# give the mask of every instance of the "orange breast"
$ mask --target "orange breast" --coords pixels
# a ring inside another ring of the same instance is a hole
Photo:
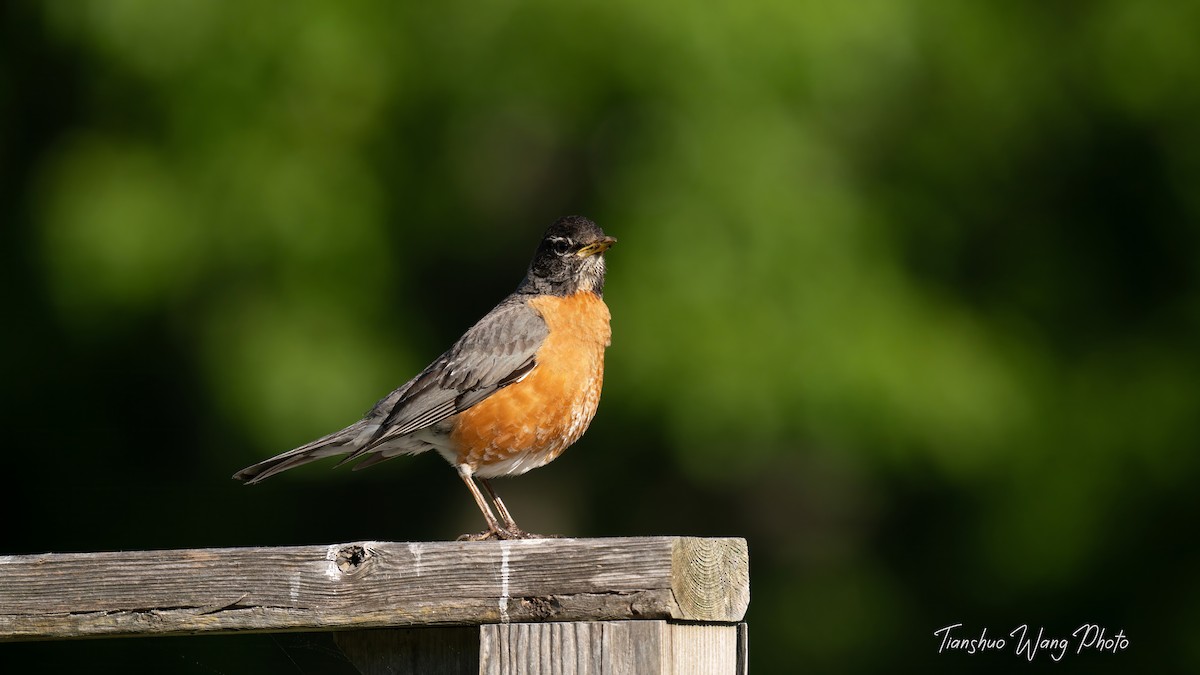
[[[528,301],[548,323],[549,334],[537,353],[537,365],[524,379],[501,390],[459,415],[450,437],[458,454],[458,462],[471,465],[481,478],[520,474],[553,460],[582,435],[596,412],[602,386],[604,350],[611,342],[610,314],[602,299],[589,291],[566,297],[541,296]]]

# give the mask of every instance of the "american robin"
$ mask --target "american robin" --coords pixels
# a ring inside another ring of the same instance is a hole
[[[434,450],[453,465],[472,494],[489,528],[467,539],[535,537],[520,529],[489,483],[490,478],[519,475],[550,462],[583,435],[596,411],[602,387],[604,350],[610,343],[610,313],[602,298],[605,275],[604,252],[617,241],[585,217],[563,217],[548,228],[518,289],[477,322],[447,351],[415,377],[383,398],[358,423],[239,471],[233,478],[252,484],[289,469],[326,457],[348,455],[338,465],[359,460],[354,469],[362,469],[398,455],[410,455]],[[475,483],[476,478],[489,493],[499,515],[499,521]]]

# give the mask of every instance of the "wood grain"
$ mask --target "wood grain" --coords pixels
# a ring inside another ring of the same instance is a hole
[[[717,621],[740,620],[749,605],[749,574],[747,542],[743,539],[727,538],[680,538],[674,540],[673,565],[676,572],[673,576],[672,590],[685,618],[696,620]]]
[[[111,635],[139,635],[245,631],[326,630],[392,626],[470,625],[496,623],[667,619],[735,623],[743,618],[749,598],[748,561],[744,539],[647,538],[549,539],[504,542],[356,543],[316,546],[22,555],[0,557],[0,641],[50,639]]]
[[[518,675],[526,673],[551,673],[565,675],[652,675],[683,674],[745,675],[738,652],[738,626],[729,624],[680,624],[663,621],[611,621],[591,622],[525,624],[496,624],[480,626],[479,672],[488,675]]]

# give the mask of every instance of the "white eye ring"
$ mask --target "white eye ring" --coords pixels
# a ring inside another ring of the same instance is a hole
[[[555,238],[551,245],[554,252],[561,255],[566,253],[570,250],[571,246],[568,240],[560,238]]]

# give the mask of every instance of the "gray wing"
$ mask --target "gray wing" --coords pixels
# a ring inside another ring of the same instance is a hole
[[[519,380],[536,366],[536,353],[548,334],[548,327],[539,313],[518,298],[510,296],[470,329],[447,351],[421,373],[379,402],[367,415],[367,419],[380,425],[375,436],[346,461],[366,453],[390,439],[432,426],[475,405],[500,389]]]
[[[450,349],[421,373],[377,403],[364,419],[344,429],[239,471],[233,478],[250,483],[256,483],[285,470],[327,457],[348,454],[341,463],[353,461],[373,452],[389,440],[435,424],[476,404],[500,389],[519,380],[536,366],[536,353],[548,334],[548,329],[542,317],[518,296],[510,296],[476,324]],[[354,467],[363,468],[401,452],[377,454]]]

